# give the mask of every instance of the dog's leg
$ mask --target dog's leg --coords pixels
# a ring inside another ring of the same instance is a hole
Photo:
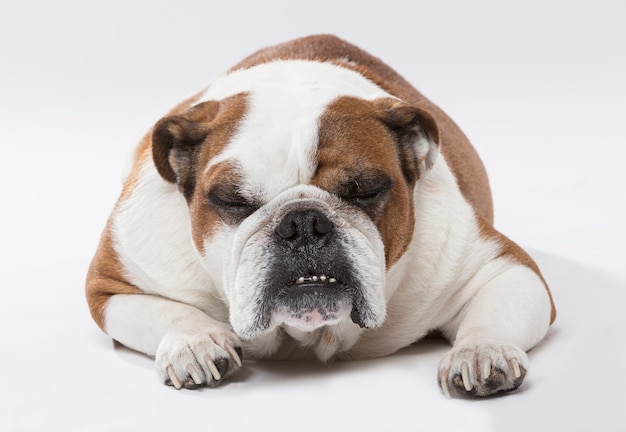
[[[126,346],[156,358],[157,372],[164,383],[179,388],[195,388],[205,385],[214,386],[241,367],[241,342],[227,325],[213,319],[195,307],[156,296],[137,294],[116,294],[108,300],[105,310],[105,331],[114,339]]]
[[[438,381],[446,396],[485,396],[503,391],[513,390],[520,386],[525,376],[528,366],[526,351],[532,348],[546,335],[550,322],[550,301],[546,288],[539,276],[530,269],[522,265],[511,263],[504,271],[497,274],[481,286],[455,318],[441,329],[453,344],[453,348],[444,356],[439,365]]]

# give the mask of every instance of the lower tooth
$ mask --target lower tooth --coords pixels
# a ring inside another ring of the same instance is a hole
[[[303,277],[305,276],[300,277],[296,280],[296,284],[302,284],[306,282],[315,282],[319,281],[327,283],[337,283],[337,279],[323,275],[321,276],[315,276]]]

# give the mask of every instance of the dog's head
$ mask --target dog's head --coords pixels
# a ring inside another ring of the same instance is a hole
[[[230,308],[231,324],[238,335],[248,340],[282,324],[306,331],[351,320],[362,327],[375,328],[383,323],[386,313],[385,270],[400,258],[412,239],[414,219],[413,188],[435,155],[439,134],[431,115],[394,98],[355,72],[329,64],[306,62],[275,62],[232,73],[214,82],[193,106],[182,114],[164,118],[156,124],[152,137],[154,162],[163,179],[176,184],[188,202],[194,246],[206,270],[222,285]]]

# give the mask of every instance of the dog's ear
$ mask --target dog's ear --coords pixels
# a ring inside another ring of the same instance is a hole
[[[432,115],[423,109],[392,98],[376,99],[374,103],[379,110],[382,122],[393,132],[397,140],[399,153],[405,177],[412,182],[416,181],[419,177],[422,165],[428,170],[433,166],[440,140],[440,135],[438,127]]]
[[[210,121],[216,116],[219,109],[219,102],[209,101],[194,106],[181,115],[177,115],[165,117],[158,121],[153,130],[152,137],[152,152],[155,165],[160,175],[169,182],[177,184],[187,199],[190,197],[195,185],[195,171],[198,156],[201,145],[207,138],[210,132]]]

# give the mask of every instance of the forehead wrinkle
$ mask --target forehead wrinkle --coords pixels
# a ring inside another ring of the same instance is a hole
[[[277,194],[290,187],[309,182],[315,170],[315,155],[317,148],[318,136],[317,131],[319,118],[329,98],[321,94],[313,95],[311,89],[296,86],[273,85],[256,90],[250,94],[250,108],[238,132],[225,151],[233,153],[233,157],[240,161],[252,196],[261,194],[267,197]]]

